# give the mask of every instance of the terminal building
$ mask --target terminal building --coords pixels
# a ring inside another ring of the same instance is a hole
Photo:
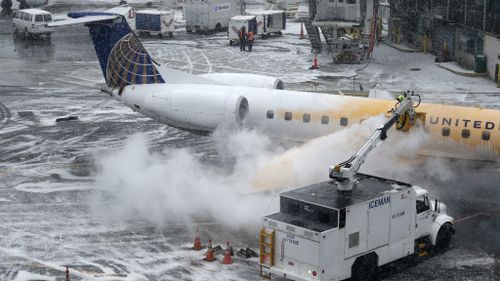
[[[405,45],[420,50],[426,50],[436,55],[440,61],[456,61],[462,68],[475,70],[480,73],[487,73],[490,78],[497,81],[500,61],[500,1],[496,0],[390,0],[389,36],[392,42]]]

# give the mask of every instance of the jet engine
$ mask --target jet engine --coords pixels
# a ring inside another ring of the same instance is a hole
[[[158,119],[171,126],[190,131],[200,133],[213,131],[218,126],[225,123],[234,123],[241,124],[246,118],[248,114],[249,108],[248,102],[246,98],[240,95],[221,91],[209,90],[204,90],[175,86],[171,87],[164,84],[151,84],[149,85],[131,85],[123,88],[122,95],[122,99],[129,107],[146,115],[154,119]]]
[[[210,73],[206,74],[198,75],[201,77],[228,85],[239,86],[251,87],[271,89],[275,89],[284,90],[284,84],[282,80],[277,78],[261,75],[256,74],[238,73]]]

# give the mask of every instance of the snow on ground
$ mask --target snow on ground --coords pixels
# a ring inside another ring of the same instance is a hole
[[[169,169],[158,169],[136,178],[139,186],[158,172],[160,180],[181,174],[176,168],[181,167],[195,183],[204,164],[208,170],[234,165],[233,160],[219,154],[217,142],[212,138],[194,135],[165,126],[133,112],[98,90],[103,80],[86,28],[72,27],[58,30],[50,44],[28,44],[12,40],[11,34],[0,34],[0,60],[10,68],[0,68],[0,86],[0,101],[11,113],[0,133],[0,221],[0,279],[17,280],[64,278],[64,265],[69,265],[77,280],[140,280],[144,279],[187,280],[256,280],[258,275],[258,261],[237,259],[234,265],[223,268],[219,262],[202,263],[203,252],[189,251],[196,227],[201,229],[203,242],[211,238],[223,246],[227,238],[234,243],[236,248],[250,246],[257,249],[257,228],[246,231],[232,231],[211,218],[179,219],[158,224],[142,215],[140,194],[156,194],[140,189],[128,213],[114,213],[115,208],[129,207],[104,190],[97,190],[92,160],[76,161],[77,157],[106,155],[122,150],[127,137],[139,132],[146,136],[149,145],[141,151],[152,151],[147,161],[138,162],[139,153],[131,153],[128,158],[113,164],[113,168],[121,172],[138,163],[150,168],[156,157],[168,157],[162,151],[179,153],[187,151],[197,166],[170,161]],[[308,40],[298,40],[300,24],[290,20],[284,36],[256,41],[253,53],[239,52],[238,48],[229,46],[225,33],[218,33],[211,36],[191,35],[179,30],[171,40],[144,39],[146,47],[161,63],[196,74],[211,72],[249,72],[276,76],[285,79],[287,89],[330,91],[337,89],[376,89],[383,93],[411,89],[424,92],[425,101],[473,104],[499,107],[498,97],[489,93],[496,91],[492,81],[481,78],[466,78],[452,74],[436,66],[431,55],[403,53],[381,44],[369,65],[333,65],[329,53],[319,54],[320,71],[309,71],[312,59]],[[493,280],[494,258],[475,247],[454,249],[444,256],[441,263],[423,263],[412,271],[393,276],[391,280],[424,280],[420,276],[435,280],[461,279],[461,269],[473,269],[479,277],[468,276],[467,280]],[[233,204],[242,205],[236,200],[221,204],[222,193],[201,194],[193,197],[206,199],[204,206],[216,205],[217,210],[234,213]],[[241,157],[256,154],[255,144],[264,138],[247,138],[253,146],[239,152]],[[115,186],[117,195],[132,188],[134,181],[123,181]],[[79,122],[55,123],[56,118],[77,113]],[[34,111],[34,118],[19,117],[18,111]],[[256,207],[251,214],[258,218],[262,211]],[[228,174],[219,174],[218,180]],[[421,68],[415,72],[409,68]]]

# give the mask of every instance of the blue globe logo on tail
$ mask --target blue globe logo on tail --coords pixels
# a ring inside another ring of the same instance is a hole
[[[107,60],[106,73],[106,81],[109,86],[114,87],[121,87],[133,84],[142,84],[163,83],[165,82],[145,49],[136,37],[131,32],[123,37],[115,44],[110,53]]]
[[[72,18],[82,18],[87,16],[91,18],[85,25],[89,28],[90,35],[107,85],[114,88],[121,87],[133,84],[142,84],[165,83],[157,68],[158,64],[152,60],[148,53],[141,43],[133,33],[124,16],[108,12],[72,12],[67,15]],[[91,20],[99,16],[104,17],[104,19]]]

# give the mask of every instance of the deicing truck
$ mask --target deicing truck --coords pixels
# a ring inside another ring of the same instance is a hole
[[[414,96],[409,94],[401,99],[392,111],[392,117],[382,128],[378,129],[361,149],[347,161],[330,168],[330,176],[331,180],[281,193],[279,197],[279,210],[269,211],[262,217],[262,228],[260,234],[260,259],[261,275],[268,277],[274,275],[296,280],[341,280],[349,278],[353,280],[372,280],[376,278],[378,268],[400,259],[422,257],[435,250],[441,251],[448,248],[454,231],[454,221],[446,212],[446,205],[430,195],[426,190],[420,187],[397,181],[356,173],[366,157],[379,141],[385,139],[387,129],[397,122],[397,127],[404,128],[406,124],[398,124],[398,122],[413,122],[416,115],[411,98]]]

